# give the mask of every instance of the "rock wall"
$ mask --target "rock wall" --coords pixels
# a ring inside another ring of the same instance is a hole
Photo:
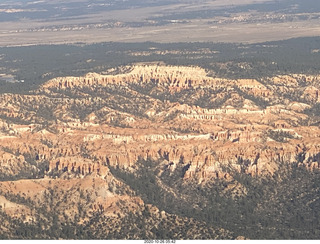
[[[8,169],[29,167],[26,158],[39,162],[50,161],[49,172],[66,172],[83,176],[90,175],[106,176],[109,166],[124,168],[132,170],[139,159],[151,159],[167,163],[167,168],[171,171],[184,168],[184,179],[196,177],[199,181],[212,178],[229,178],[228,170],[233,170],[254,176],[274,174],[280,163],[298,163],[309,169],[319,169],[319,147],[320,133],[316,119],[304,112],[319,102],[320,76],[309,76],[301,74],[283,75],[261,79],[240,79],[234,80],[209,77],[204,69],[193,67],[146,65],[139,64],[126,68],[127,72],[122,74],[109,75],[90,73],[82,77],[61,77],[50,80],[39,89],[28,95],[16,94],[1,94],[0,99],[1,156],[0,161],[3,172]],[[140,89],[133,89],[131,85],[139,85]]]

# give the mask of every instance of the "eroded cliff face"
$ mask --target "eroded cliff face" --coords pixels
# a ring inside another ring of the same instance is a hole
[[[2,145],[20,155],[31,155],[41,159],[50,161],[49,171],[62,170],[81,173],[83,175],[94,173],[104,176],[108,166],[124,168],[134,168],[135,162],[140,158],[158,160],[166,160],[174,169],[176,164],[190,165],[183,178],[197,177],[201,181],[214,178],[229,178],[229,174],[222,169],[227,167],[233,170],[253,175],[266,175],[274,173],[279,162],[297,162],[298,155],[303,155],[298,162],[310,168],[319,168],[317,140],[320,136],[318,126],[312,126],[312,118],[304,112],[311,108],[318,99],[319,77],[300,75],[287,75],[268,78],[260,81],[251,79],[230,80],[208,77],[204,69],[196,67],[181,67],[150,65],[138,65],[126,68],[127,72],[123,74],[105,75],[90,73],[83,77],[63,77],[50,80],[32,95],[20,95],[6,94],[1,96],[2,132]],[[4,166],[14,160],[18,166],[23,159],[6,159],[2,160]],[[89,159],[83,158],[84,152]],[[21,126],[20,121],[26,124]]]
[[[220,84],[221,86],[223,82],[227,82],[227,80],[221,79],[214,79],[207,76],[205,70],[197,67],[161,66],[155,65],[137,65],[135,66],[126,68],[127,73],[123,74],[109,75],[103,75],[95,73],[89,73],[83,77],[61,77],[52,79],[42,86],[43,89],[48,89],[52,88],[65,89],[77,87],[95,86],[122,85],[126,85],[129,83],[147,85],[145,84],[152,83],[166,87],[170,90],[174,90],[203,87]]]
[[[0,173],[5,179],[28,178],[43,178],[39,184],[45,188],[50,179],[58,184],[78,184],[88,177],[95,179],[97,185],[109,184],[107,197],[99,190],[95,191],[97,198],[84,207],[90,211],[104,211],[117,214],[115,204],[124,198],[124,193],[115,193],[111,188],[123,188],[110,172],[111,168],[124,169],[129,172],[136,172],[140,160],[153,160],[159,163],[159,176],[168,173],[177,173],[185,182],[195,180],[199,185],[219,179],[232,181],[234,172],[250,175],[254,177],[267,177],[273,175],[281,163],[293,163],[317,171],[320,167],[320,130],[318,124],[319,81],[320,76],[310,76],[299,74],[271,77],[259,80],[249,79],[232,80],[209,77],[204,69],[196,67],[178,67],[140,64],[130,67],[125,67],[126,73],[116,74],[102,74],[90,73],[82,77],[61,77],[50,80],[37,90],[28,95],[4,94],[0,95]],[[43,198],[40,188],[35,188],[34,192],[28,194],[31,198],[38,194],[38,200]],[[140,206],[142,199],[130,198],[128,201]],[[9,186],[1,182],[1,192],[9,191]],[[69,208],[68,215],[75,216]]]

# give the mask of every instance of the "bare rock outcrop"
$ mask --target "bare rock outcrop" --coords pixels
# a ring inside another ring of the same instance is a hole
[[[209,77],[203,68],[144,64],[139,64],[124,68],[127,72],[118,74],[104,74],[90,73],[81,77],[61,77],[50,80],[31,95],[7,94],[1,95],[0,100],[2,120],[0,121],[2,150],[0,160],[3,169],[29,167],[24,157],[40,162],[49,162],[49,172],[63,172],[84,176],[93,175],[105,177],[109,172],[107,167],[117,167],[134,171],[138,159],[149,159],[168,162],[168,168],[172,171],[184,168],[184,179],[197,178],[201,182],[207,179],[230,178],[230,170],[255,176],[264,175],[272,175],[277,169],[280,162],[297,163],[313,170],[319,168],[319,150],[316,146],[320,139],[320,131],[316,124],[310,126],[313,120],[306,112],[319,102],[319,76],[309,76],[301,74],[283,75],[261,79],[239,79],[235,80]]]
[[[49,89],[51,88],[64,89],[76,87],[95,86],[100,85],[100,86],[115,85],[125,85],[129,83],[136,83],[143,84],[151,82],[157,85],[165,86],[168,90],[177,91],[184,89],[208,86],[216,85],[221,86],[229,80],[215,79],[207,76],[206,72],[204,69],[197,67],[169,66],[147,65],[138,65],[133,67],[129,73],[114,75],[102,75],[95,73],[89,73],[83,77],[63,77],[55,78],[49,81],[42,86],[42,89]]]

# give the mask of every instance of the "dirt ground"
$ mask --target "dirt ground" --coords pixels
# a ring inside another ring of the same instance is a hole
[[[0,46],[12,46],[46,44],[61,44],[82,42],[86,43],[109,42],[143,42],[148,41],[165,43],[172,42],[236,42],[251,43],[286,39],[298,37],[315,36],[320,36],[320,15],[315,12],[313,17],[308,17],[308,13],[304,14],[303,18],[298,14],[289,13],[284,15],[274,12],[260,12],[254,11],[236,12],[228,16],[213,16],[199,18],[190,15],[194,13],[216,11],[221,8],[238,6],[246,4],[272,2],[271,0],[246,0],[242,1],[230,0],[218,0],[214,1],[200,0],[196,4],[192,1],[182,1],[158,7],[144,7],[129,9],[106,11],[71,17],[66,19],[57,18],[48,20],[28,19],[22,19],[18,21],[0,22]],[[159,24],[154,18],[159,18],[166,21]],[[138,23],[137,27],[131,23]],[[178,14],[180,18],[174,19]]]

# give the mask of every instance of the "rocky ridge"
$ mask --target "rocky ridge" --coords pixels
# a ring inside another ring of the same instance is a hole
[[[50,104],[51,115],[55,120],[51,127],[60,132],[56,138],[70,140],[66,149],[57,144],[51,149],[37,148],[35,153],[41,158],[53,159],[58,154],[66,159],[70,156],[77,157],[82,151],[80,141],[85,144],[90,156],[98,159],[99,164],[124,167],[132,167],[139,157],[157,160],[164,159],[170,164],[191,164],[185,175],[185,179],[196,173],[201,179],[216,177],[228,177],[226,173],[222,173],[220,165],[226,165],[238,171],[244,170],[252,175],[271,174],[277,167],[276,162],[281,161],[295,162],[298,154],[303,153],[308,156],[302,163],[311,168],[320,166],[310,158],[317,156],[318,150],[314,142],[318,136],[318,127],[307,126],[311,118],[303,112],[319,99],[316,86],[320,77],[299,75],[271,77],[263,81],[248,79],[230,80],[208,77],[203,69],[196,67],[172,67],[153,65],[138,65],[131,67],[126,67],[127,73],[112,75],[102,75],[90,73],[83,77],[64,77],[52,79],[45,84],[33,95],[24,96],[18,95],[4,95],[2,100],[6,108],[1,115],[11,118],[27,120],[36,124],[42,117],[37,115],[42,104]],[[31,124],[9,129],[9,134],[18,134],[23,132],[35,134]],[[74,170],[74,166],[61,165],[54,159],[50,164],[50,170],[59,169]],[[285,133],[287,143],[278,142],[268,135],[269,130],[277,134]],[[72,107],[89,108],[90,112],[83,114],[82,118],[73,115]],[[169,101],[184,92],[183,89],[190,93],[185,103]],[[25,113],[21,113],[19,105],[26,100],[35,107]],[[295,100],[288,99],[289,93],[300,93]],[[79,170],[91,174],[93,166],[85,166],[88,170]],[[245,166],[238,163],[246,159],[251,163]],[[114,98],[118,104],[106,104]],[[204,106],[195,105],[203,98]],[[192,98],[197,96],[200,98],[193,104]],[[208,88],[210,97],[202,92]],[[221,101],[225,102],[218,107],[214,104]],[[173,96],[166,99],[165,91]],[[144,108],[133,108],[141,103]],[[117,129],[117,123],[125,128]],[[47,138],[46,134],[41,131],[42,137]],[[123,90],[120,95],[115,89]],[[305,87],[298,86],[303,82]],[[75,137],[77,143],[72,143]],[[139,90],[146,89],[139,94]],[[110,90],[104,93],[103,89]],[[104,144],[111,145],[106,148]],[[110,100],[106,103],[103,99]]]
[[[143,160],[151,160],[158,163],[158,176],[169,174],[178,174],[184,182],[193,181],[203,185],[216,180],[232,182],[234,173],[241,173],[254,177],[270,177],[284,163],[296,164],[311,170],[318,170],[320,166],[320,144],[319,115],[316,107],[319,100],[320,76],[297,74],[269,77],[260,80],[250,79],[242,79],[234,80],[209,77],[204,69],[196,67],[180,67],[149,64],[139,64],[124,68],[125,73],[115,74],[114,69],[102,74],[90,73],[82,77],[61,77],[50,80],[35,91],[27,95],[17,94],[4,94],[0,96],[0,175],[8,182],[1,182],[0,189],[4,197],[2,202],[10,201],[4,195],[15,191],[9,180],[32,178],[32,190],[27,193],[21,188],[22,192],[34,202],[45,198],[44,192],[51,180],[57,188],[62,184],[68,185],[66,191],[70,191],[74,185],[94,181],[95,189],[89,194],[95,194],[89,205],[82,205],[86,213],[78,223],[83,223],[95,212],[101,211],[113,215],[122,214],[121,209],[117,212],[114,207],[125,199],[126,205],[143,206],[143,201],[135,197],[129,188],[115,178],[109,170],[115,168],[134,173],[139,167],[137,162]],[[65,206],[59,205],[62,212],[74,219],[77,213]],[[34,186],[42,185],[41,190]],[[32,219],[30,212],[27,219]]]

